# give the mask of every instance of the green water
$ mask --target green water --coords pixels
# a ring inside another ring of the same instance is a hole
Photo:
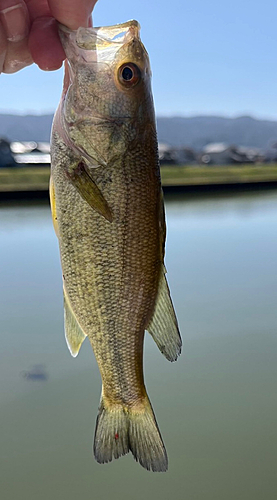
[[[63,322],[61,276],[57,241],[52,226],[48,205],[44,203],[0,204],[0,496],[1,500],[28,500],[147,499],[172,500],[275,500],[277,496],[277,343],[276,320],[277,279],[277,191],[208,196],[182,195],[166,198],[168,235],[166,262],[169,280],[184,342],[183,353],[177,363],[171,364],[164,359],[151,339],[146,338],[145,357],[146,383],[169,455],[169,470],[165,475],[146,472],[129,455],[104,466],[96,463],[92,456],[92,443],[101,387],[98,369],[88,342],[84,343],[78,357],[74,359],[69,355],[63,334]]]

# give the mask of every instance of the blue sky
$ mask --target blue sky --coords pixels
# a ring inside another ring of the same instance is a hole
[[[153,89],[157,116],[208,114],[235,116],[245,114],[263,118],[277,119],[277,3],[272,0],[257,1],[235,0],[231,2],[214,0],[169,0],[136,0],[99,0],[94,11],[94,26],[119,23],[134,18],[138,20],[142,27],[142,39],[150,55],[153,74]],[[33,65],[14,75],[0,75],[0,112],[34,113],[51,112],[56,108],[60,96],[62,81],[62,71],[50,72],[42,72]]]

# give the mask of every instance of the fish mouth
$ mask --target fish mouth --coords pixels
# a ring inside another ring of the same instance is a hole
[[[81,57],[87,62],[112,61],[115,53],[121,46],[135,39],[140,40],[140,24],[135,20],[130,20],[130,21],[120,24],[110,26],[90,28],[81,27],[74,31],[59,23],[59,33],[63,47],[69,60],[77,56]]]

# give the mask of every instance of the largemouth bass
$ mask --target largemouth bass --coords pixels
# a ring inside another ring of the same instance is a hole
[[[52,166],[50,192],[53,221],[59,241],[64,285],[65,331],[68,347],[74,357],[87,336],[93,348],[102,378],[102,393],[94,440],[94,456],[99,463],[106,463],[131,451],[135,459],[148,470],[167,471],[167,455],[144,384],[143,369],[143,349],[144,335],[146,328],[166,358],[171,361],[176,360],[181,351],[181,341],[166,279],[164,263],[165,227],[164,209],[160,178],[154,110],[150,84],[151,74],[148,55],[140,39],[138,22],[132,21],[120,25],[98,28],[79,28],[76,32],[60,26],[60,35],[68,62],[62,99],[55,115],[52,134]]]

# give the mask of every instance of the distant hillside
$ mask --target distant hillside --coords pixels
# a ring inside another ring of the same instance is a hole
[[[158,118],[158,130],[159,140],[177,146],[185,145],[197,149],[201,149],[207,144],[213,142],[224,142],[244,146],[251,146],[265,149],[277,142],[277,121],[260,120],[249,117],[228,118],[212,116],[197,116],[186,118],[187,117]]]
[[[159,117],[157,120],[159,141],[167,143],[177,147],[184,146],[200,149],[207,144],[211,142],[223,142],[245,146],[251,146],[266,149],[273,143],[277,143],[277,121],[260,120],[249,117],[229,118],[210,116],[197,116],[195,117]],[[28,115],[24,116],[16,115],[6,115],[2,114],[0,117],[0,137],[5,137],[12,141],[16,140],[29,141],[27,140],[42,141],[49,141],[51,126],[53,115],[44,115],[38,116]]]
[[[5,138],[11,141],[32,141],[30,140],[39,141],[45,141],[49,142],[50,135],[53,116],[52,114],[46,115],[18,115],[0,114],[0,137]]]

